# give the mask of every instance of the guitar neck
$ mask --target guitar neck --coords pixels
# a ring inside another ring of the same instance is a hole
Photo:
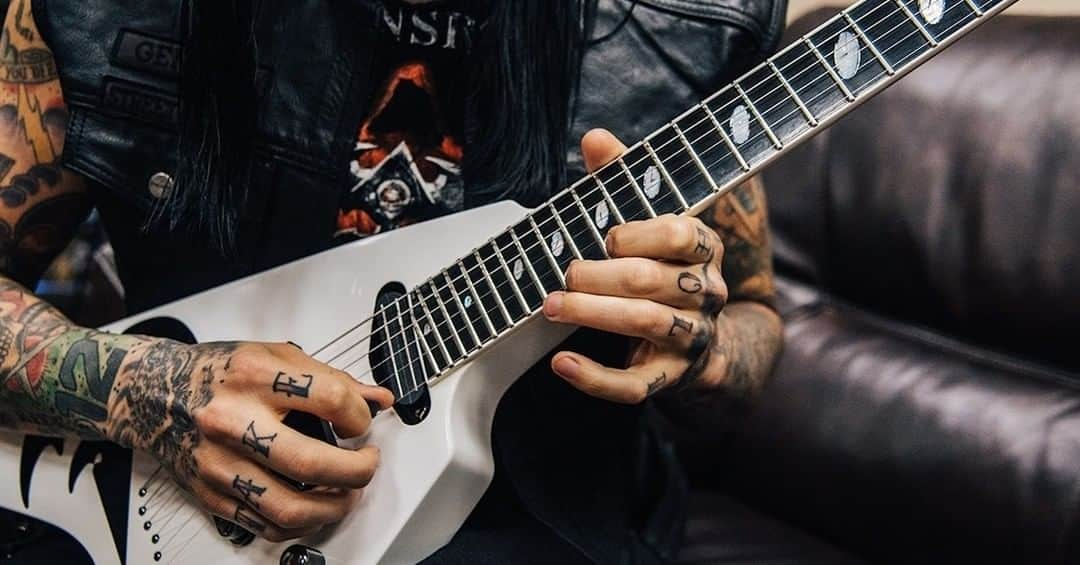
[[[389,347],[401,361],[382,365],[407,366],[414,377],[400,388],[399,397],[433,381],[536,314],[548,294],[565,288],[564,273],[573,259],[606,259],[604,237],[614,225],[664,214],[696,214],[780,156],[823,129],[1009,5],[1016,0],[862,0],[842,12],[631,147],[620,158],[560,192],[522,220],[387,307],[381,313]]]

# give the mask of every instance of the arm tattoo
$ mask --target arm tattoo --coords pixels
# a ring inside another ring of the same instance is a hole
[[[722,268],[723,275],[730,291],[730,300],[751,300],[770,304],[775,294],[771,250],[768,234],[767,215],[764,188],[759,178],[753,178],[722,198],[701,216],[702,220],[719,234],[725,246]]]
[[[299,380],[280,371],[275,378],[272,389],[274,393],[284,394],[289,397],[294,397],[292,396],[308,398],[314,376],[306,374],[300,375]]]
[[[252,449],[252,451],[261,455],[266,458],[269,458],[270,450],[273,442],[278,434],[276,433],[270,435],[260,436],[256,431],[254,425],[254,421],[251,421],[245,431],[242,437],[242,444]]]

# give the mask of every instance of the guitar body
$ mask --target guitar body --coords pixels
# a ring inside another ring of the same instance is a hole
[[[460,366],[429,389],[431,408],[420,423],[408,426],[390,410],[376,416],[368,440],[382,449],[381,466],[357,509],[346,520],[309,539],[280,544],[256,540],[248,546],[235,546],[218,532],[213,520],[190,502],[147,455],[133,453],[126,508],[109,508],[101,486],[107,474],[116,475],[129,451],[110,448],[100,455],[94,442],[48,440],[15,434],[0,435],[0,473],[6,477],[29,476],[29,482],[8,480],[0,489],[0,506],[55,525],[77,538],[98,565],[129,563],[212,563],[219,564],[278,563],[284,551],[296,543],[320,551],[327,563],[412,563],[424,558],[449,541],[481,497],[492,479],[491,429],[496,407],[505,390],[526,370],[573,331],[533,318],[490,347],[486,354]],[[486,240],[494,232],[519,219],[528,211],[512,203],[504,202],[398,230],[341,247],[212,290],[113,324],[104,329],[120,333],[141,322],[165,316],[182,322],[200,342],[232,340],[295,342],[311,353],[371,315],[380,289],[395,281],[410,289]],[[367,360],[348,368],[352,375],[368,374]],[[104,464],[111,473],[96,473]]]

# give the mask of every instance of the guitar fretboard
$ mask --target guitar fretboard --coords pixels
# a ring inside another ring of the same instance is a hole
[[[401,398],[435,380],[538,312],[546,296],[565,287],[564,274],[573,259],[606,259],[604,239],[612,226],[665,214],[697,214],[721,195],[749,178],[771,161],[825,127],[1016,0],[862,0],[847,9],[627,150],[620,158],[559,193],[522,220],[376,313],[371,323],[370,364],[378,382],[392,389]]]

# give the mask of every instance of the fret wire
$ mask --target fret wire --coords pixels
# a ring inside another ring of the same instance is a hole
[[[808,46],[819,62],[826,70],[828,74],[842,91],[849,102],[854,101],[856,97],[847,86],[820,52],[808,36],[803,36],[802,40]]]
[[[605,184],[601,181],[599,177],[594,174],[590,174],[595,181],[616,220],[620,224],[625,224],[626,222],[620,211],[618,209],[606,188]],[[636,183],[636,181],[631,174],[630,179],[632,183]]]
[[[977,17],[980,17],[984,15],[983,11],[977,4],[974,0],[964,0],[966,4],[970,7]]]
[[[549,294],[537,274],[530,260],[514,230],[510,228],[509,233],[515,245],[526,268],[535,282],[535,284],[541,296],[546,299]],[[532,308],[526,306],[526,311],[532,311]],[[546,251],[546,243],[545,248]]]
[[[467,312],[461,299],[448,274],[447,270],[442,270],[442,275],[447,284],[447,289],[458,308],[462,318],[465,320],[467,332],[473,340],[473,343],[479,346],[481,342],[474,326],[473,322]],[[466,353],[464,347],[461,352]]]
[[[929,43],[931,47],[935,47],[939,44],[937,41],[927,28],[925,28],[919,20],[917,16],[911,12],[902,0],[893,0],[895,4],[897,4],[910,22],[913,23],[925,40]]]
[[[718,192],[719,188],[698,155],[693,149],[680,127],[675,122],[669,124],[675,132],[677,137],[691,157],[691,158],[708,183],[712,192]],[[690,209],[685,200],[679,193],[678,198],[684,209]]]
[[[473,256],[480,268],[483,276],[492,291],[496,304],[508,326],[513,325],[514,321],[505,305],[504,300],[501,295],[484,262],[480,257],[477,251],[473,251]],[[498,247],[492,241],[492,247]]]
[[[384,309],[382,316],[382,329],[386,337],[384,349],[388,354],[391,364],[391,369],[393,372],[393,378],[397,385],[399,393],[404,391],[400,378],[400,373],[397,366],[396,359],[396,349],[393,344],[393,338],[398,334],[390,332],[390,325],[387,320],[388,314]]]
[[[539,242],[560,283],[562,288],[566,287],[564,274],[543,234],[539,228],[531,214],[527,218],[532,230]],[[531,263],[531,261],[526,261],[526,263]]]
[[[453,365],[453,358],[450,354],[442,337],[438,331],[438,325],[435,321],[431,312],[427,305],[421,292],[419,302],[427,318],[431,325],[431,329],[437,340],[439,347],[443,354],[445,359],[449,365],[448,367]],[[441,371],[446,369],[444,367]]]
[[[605,259],[611,259],[607,252],[606,244],[593,221],[591,219],[587,209],[576,193],[572,189],[570,193],[577,206],[581,212],[587,226],[596,240],[601,251]]]
[[[782,85],[797,105],[811,127],[815,127],[819,125],[818,121],[792,86],[783,76],[772,60],[766,61],[774,75],[778,78]]]
[[[553,201],[549,200],[546,204],[561,231],[565,237],[570,248],[574,256],[579,260],[583,258],[574,240],[558,212],[553,205]]]
[[[777,150],[782,150],[784,146],[777,137],[756,107],[749,98],[738,83],[733,83],[734,88],[741,98],[747,105]]]
[[[479,295],[476,290],[475,286],[472,282],[467,270],[460,259],[456,264],[462,271],[465,282],[476,303],[478,309],[492,337],[496,336],[498,333],[493,324]],[[477,343],[480,343],[478,339]]]
[[[715,129],[719,134],[731,153],[735,157],[743,171],[750,171],[750,166],[726,132],[723,126],[716,117],[713,111],[709,108],[707,103],[699,104],[706,112]]]
[[[436,374],[440,373],[442,370],[436,360],[420,329],[416,327],[417,324],[414,313],[412,321],[413,330],[419,341],[420,341],[428,359]],[[411,293],[407,293],[406,296],[410,312],[415,312]],[[429,382],[426,376],[425,377],[425,382]]]
[[[841,11],[842,16],[867,46],[874,56],[885,70],[887,75],[891,76],[895,74],[895,70],[892,66],[883,56],[866,35],[860,26],[857,25],[855,21],[846,11]]]
[[[400,300],[394,300],[395,308],[398,314],[399,323],[402,328],[401,337],[405,344],[406,361],[408,365],[410,374],[412,378],[412,390],[416,390],[419,386],[413,365],[412,352],[412,342],[410,342],[409,337],[404,325],[400,307]],[[402,389],[402,397],[407,396]]]
[[[507,277],[507,280],[511,283],[512,289],[522,307],[522,312],[529,312],[533,309],[527,303],[521,290],[514,276],[510,267],[506,261],[497,242],[493,240],[492,245],[499,262]],[[543,293],[544,289],[541,287],[539,292]],[[528,261],[522,258],[523,263]],[[508,316],[508,320],[511,318]]]
[[[458,333],[452,322],[452,318],[449,313],[449,311],[439,293],[438,288],[434,286],[433,280],[429,280],[428,283],[433,292],[434,297],[437,305],[443,313],[445,317],[449,331],[453,340],[457,346],[461,354],[465,356],[466,350],[462,341],[458,335]]]
[[[644,192],[631,171],[620,156],[618,162],[625,176],[630,179],[632,189],[637,197],[642,203],[645,210],[650,218],[656,218],[657,214],[648,199]],[[666,170],[655,156],[653,158],[659,168],[667,178]],[[648,151],[648,141],[642,142]]]

